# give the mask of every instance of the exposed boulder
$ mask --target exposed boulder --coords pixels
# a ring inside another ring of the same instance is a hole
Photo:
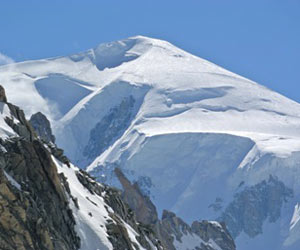
[[[32,126],[35,130],[39,137],[43,140],[49,143],[51,143],[49,142],[55,143],[55,137],[52,133],[52,131],[50,123],[46,116],[40,112],[36,112],[38,113],[33,114],[30,119],[30,122]]]
[[[51,125],[49,121],[45,115],[40,112],[36,113],[36,114],[32,115],[30,119],[30,123],[39,137],[41,141],[47,145],[53,155],[58,159],[65,164],[69,165],[69,160],[64,154],[64,150],[60,148],[57,147],[55,143],[55,137],[52,133]]]

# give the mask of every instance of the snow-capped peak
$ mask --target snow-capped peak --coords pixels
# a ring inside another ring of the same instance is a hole
[[[51,120],[58,145],[64,148],[73,162],[91,171],[101,180],[118,185],[112,170],[118,165],[131,181],[137,181],[151,197],[160,212],[164,209],[173,211],[190,222],[200,215],[209,219],[216,219],[233,198],[233,192],[245,186],[257,185],[274,175],[294,191],[293,207],[298,201],[300,186],[299,178],[300,170],[296,167],[300,161],[300,104],[241,76],[228,71],[206,60],[190,54],[165,41],[138,36],[114,42],[101,44],[92,49],[70,56],[19,63],[8,68],[4,66],[0,67],[1,82],[6,88],[11,100],[24,108],[27,115],[41,111]],[[222,209],[214,212],[213,207]],[[208,194],[201,190],[208,190]]]

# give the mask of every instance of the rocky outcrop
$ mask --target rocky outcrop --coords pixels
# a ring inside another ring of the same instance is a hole
[[[48,143],[51,143],[49,142],[55,143],[55,137],[52,133],[52,131],[50,123],[46,116],[40,112],[36,112],[38,113],[32,115],[30,119],[30,122],[32,126],[35,130],[41,139]]]
[[[119,168],[115,168],[115,174],[116,174],[123,187],[124,191],[122,195],[123,200],[135,211],[136,219],[144,224],[154,224],[157,222],[158,218],[156,208],[151,201],[148,196],[143,195],[141,192],[137,183],[131,184],[127,179]]]
[[[137,221],[143,223],[147,223],[157,236],[164,248],[164,249],[173,250],[177,249],[176,246],[180,245],[179,249],[187,249],[184,245],[188,243],[184,239],[186,236],[198,239],[198,244],[191,249],[200,250],[214,250],[218,249],[225,250],[235,250],[236,247],[234,242],[224,223],[220,223],[215,221],[194,221],[191,226],[184,222],[181,218],[177,217],[175,213],[165,210],[163,212],[161,220],[158,219],[156,208],[148,197],[141,192],[137,183],[131,184],[119,168],[115,168],[115,173],[119,180],[123,188],[122,197],[123,199],[135,213]]]
[[[162,217],[161,222],[163,228],[170,236],[174,236],[177,242],[183,243],[183,236],[190,235],[194,237],[197,235],[201,240],[196,248],[198,250],[212,250],[216,249],[215,244],[222,250],[232,250],[236,249],[235,244],[226,227],[224,223],[219,223],[215,221],[194,221],[191,226],[184,222],[181,218],[177,217],[175,213],[165,210],[164,209]]]
[[[173,240],[181,241],[181,239],[183,235],[192,234],[192,232],[189,225],[185,223],[182,219],[178,218],[175,213],[165,210],[164,209],[162,216],[161,222],[162,228],[166,231],[168,235],[175,237],[175,239]]]
[[[233,200],[226,208],[219,219],[217,220],[225,222],[231,234],[235,239],[241,232],[245,232],[249,237],[255,237],[263,232],[263,223],[267,220],[271,223],[276,222],[279,218],[281,213],[281,209],[283,205],[289,198],[293,197],[293,190],[287,187],[276,177],[270,176],[268,180],[265,180],[253,186],[247,187],[243,190],[236,193]]]
[[[196,221],[192,223],[191,229],[194,234],[199,235],[204,242],[202,246],[204,250],[211,238],[222,250],[231,250],[236,248],[235,245],[234,241],[231,236],[225,224],[226,223],[221,222],[221,223],[214,221],[208,221],[205,220],[201,221]]]
[[[18,107],[10,103],[7,103],[7,107],[8,106],[11,113],[12,117],[6,117],[5,120],[8,125],[21,137],[27,140],[32,141],[36,138],[36,134],[30,123],[26,120],[24,112]]]
[[[69,165],[70,161],[69,160],[64,154],[64,150],[60,148],[59,149],[55,143],[55,137],[52,132],[51,125],[47,117],[40,112],[37,113],[31,116],[30,121],[30,125],[34,128],[35,132],[41,141],[49,148],[52,155],[65,164]]]
[[[6,92],[5,94],[5,90],[0,84],[0,102],[2,102],[6,103],[7,101]]]
[[[103,117],[101,121],[97,123],[95,127],[91,130],[89,139],[88,143],[84,149],[83,154],[89,164],[96,156],[98,156],[121,135],[128,127],[130,124],[132,117],[134,113],[134,109],[135,99],[131,96],[128,97],[123,99],[121,103],[117,106],[111,109],[107,115]]]

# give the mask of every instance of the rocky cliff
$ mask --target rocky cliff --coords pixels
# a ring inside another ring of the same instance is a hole
[[[1,103],[7,106],[10,112],[10,116],[5,117],[7,124],[15,131],[15,135],[0,141],[1,146],[0,157],[0,205],[1,209],[0,218],[0,243],[1,249],[54,249],[78,249],[80,246],[80,239],[77,235],[74,226],[76,222],[69,205],[64,186],[61,182],[61,176],[58,174],[57,169],[51,158],[51,154],[37,137],[32,127],[26,120],[23,111],[17,107],[9,103]],[[5,97],[0,99],[6,101]]]

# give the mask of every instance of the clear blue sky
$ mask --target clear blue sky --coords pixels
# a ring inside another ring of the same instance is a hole
[[[128,0],[84,0],[80,1],[30,0],[2,0],[0,4],[0,52],[18,61],[65,55],[85,50],[95,46],[99,43],[110,41],[137,35],[143,35],[167,40],[187,51],[207,59],[228,69],[258,82],[295,100],[300,102],[300,0],[181,0],[162,0],[158,1]]]

